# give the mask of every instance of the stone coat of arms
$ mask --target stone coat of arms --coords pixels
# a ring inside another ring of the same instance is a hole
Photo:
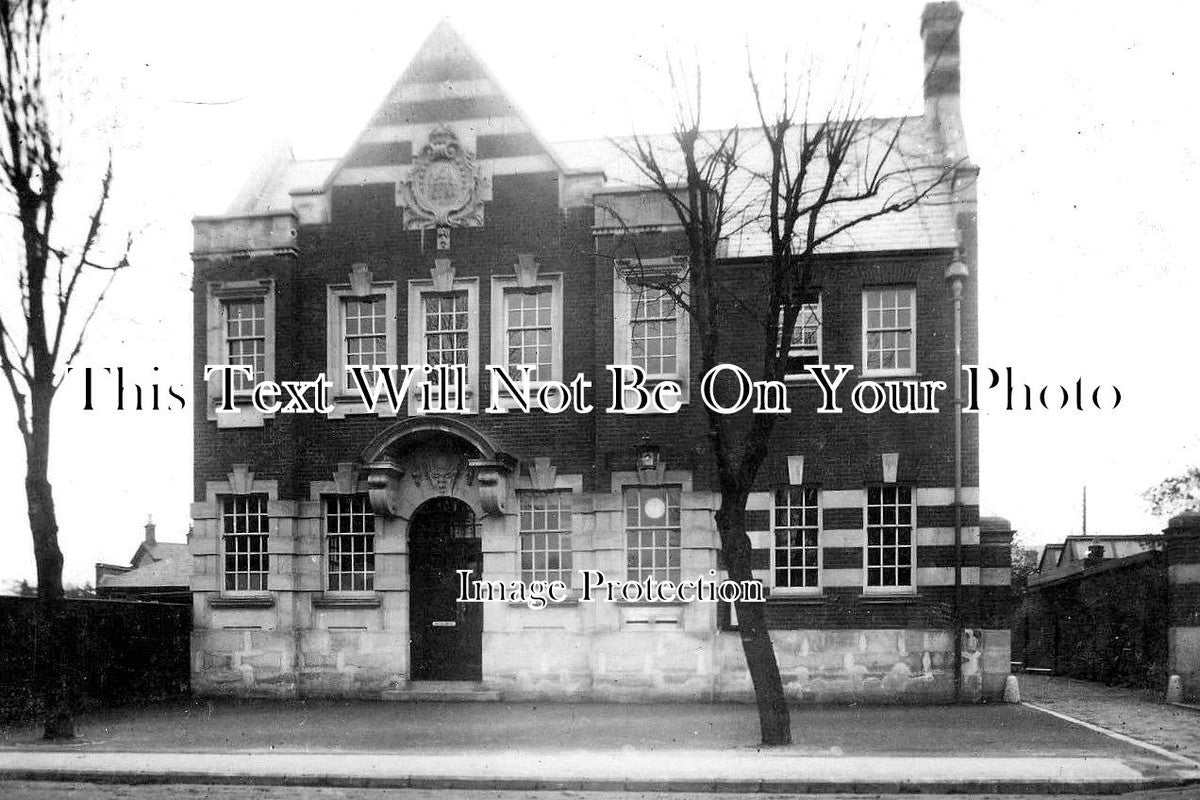
[[[453,131],[443,125],[431,131],[428,141],[416,158],[407,176],[397,183],[396,203],[403,211],[405,229],[448,227],[477,227],[483,224],[484,202],[488,198],[488,184],[473,154],[462,147]]]

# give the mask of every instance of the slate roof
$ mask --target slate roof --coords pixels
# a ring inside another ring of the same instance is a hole
[[[927,181],[938,172],[940,161],[928,143],[922,118],[863,119],[860,139],[846,161],[855,167],[843,170],[843,177],[859,181],[838,186],[834,192],[849,196],[862,186],[865,169],[874,169],[899,128],[896,146],[884,165],[883,172],[904,173],[885,183],[884,190],[877,198],[827,206],[820,219],[818,237],[851,219],[878,210],[889,196],[899,192],[901,197],[911,196],[912,181]],[[894,250],[952,248],[957,244],[953,213],[940,186],[937,196],[905,212],[887,214],[856,226],[828,242],[822,252],[876,252]],[[748,128],[739,132],[739,168],[727,191],[727,204],[743,212],[725,228],[731,234],[726,255],[731,258],[760,256],[770,251],[770,236],[763,221],[767,198],[762,176],[770,167],[770,154],[759,128]],[[603,139],[556,143],[555,147],[569,165],[581,171],[604,171],[607,191],[631,190],[648,182],[619,146],[631,147],[632,137],[613,140]],[[655,150],[666,174],[684,184],[682,162],[670,135],[663,134],[645,138]],[[807,184],[816,188],[825,174],[817,170]]]
[[[874,166],[897,126],[902,126],[894,153],[885,166],[886,171],[901,173],[891,180],[878,198],[829,206],[823,214],[819,235],[851,218],[879,208],[886,197],[898,191],[902,197],[911,191],[911,181],[929,180],[939,164],[926,139],[922,117],[864,120],[864,129],[869,131],[850,159],[852,163]],[[955,248],[957,241],[952,209],[946,201],[945,192],[939,189],[939,194],[904,212],[886,214],[850,229],[820,248],[825,252],[879,252],[899,250]],[[731,258],[759,256],[769,252],[770,241],[765,225],[759,220],[765,200],[758,172],[765,168],[769,155],[757,128],[742,131],[742,170],[728,195],[737,198],[744,216],[726,227],[730,232],[726,256]],[[304,160],[279,159],[277,152],[268,170],[252,193],[242,192],[226,212],[232,216],[283,211],[291,208],[290,191],[319,188],[340,163],[338,159]],[[605,192],[631,191],[645,185],[646,179],[610,139],[588,139],[551,144],[568,168],[576,172],[603,172],[606,178]],[[648,137],[665,162],[673,152],[668,134]]]
[[[1089,545],[1100,545],[1104,546],[1103,561],[1107,562],[1137,556],[1147,552],[1163,549],[1163,536],[1156,534],[1105,535],[1081,535],[1069,535],[1062,543],[1050,544],[1044,547],[1037,573],[1031,577],[1031,585],[1083,571]]]
[[[138,551],[149,555],[148,561],[144,556],[142,565],[127,572],[101,576],[100,587],[189,587],[192,571],[192,557],[186,543],[164,543],[160,542],[153,545],[144,545]]]

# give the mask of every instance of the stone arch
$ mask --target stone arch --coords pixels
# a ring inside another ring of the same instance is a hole
[[[454,418],[431,416],[414,416],[392,425],[373,439],[363,451],[362,460],[366,465],[385,459],[388,453],[405,446],[405,443],[431,434],[442,434],[458,439],[474,448],[478,458],[491,460],[503,455],[490,438],[467,423]]]
[[[368,489],[375,512],[384,517],[408,517],[420,504],[433,497],[454,496],[470,505],[479,516],[504,513],[504,502],[516,464],[515,459],[498,449],[488,437],[465,422],[445,417],[422,416],[409,418],[390,427],[374,439],[363,452],[364,470],[367,476]]]

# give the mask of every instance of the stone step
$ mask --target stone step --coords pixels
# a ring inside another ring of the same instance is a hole
[[[500,695],[498,691],[488,689],[482,682],[462,681],[412,681],[402,688],[382,691],[381,696],[383,700],[417,702],[421,701],[446,702],[492,702],[499,701]]]

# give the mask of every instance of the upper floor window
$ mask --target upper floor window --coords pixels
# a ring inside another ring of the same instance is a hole
[[[866,537],[865,563],[866,569],[865,584],[867,591],[901,591],[914,589],[914,517],[911,487],[889,485],[869,487],[867,492]]]
[[[822,363],[822,312],[820,295],[816,294],[806,298],[800,303],[788,350],[784,377],[791,378],[811,377],[805,367]],[[783,310],[780,310],[780,334],[782,337]]]
[[[470,359],[469,326],[470,313],[467,293],[463,291],[442,293],[431,293],[423,295],[421,320],[425,363],[431,366],[446,365],[467,365]]]
[[[385,301],[382,297],[344,299],[344,336],[347,367],[359,365],[373,368],[380,364],[386,363],[387,354]]]
[[[437,289],[432,281],[409,281],[408,363],[453,367],[466,367],[467,396],[463,404],[472,411],[475,406],[479,368],[479,316],[477,279],[454,279],[452,272],[440,279]],[[410,405],[414,410],[420,391],[413,391],[409,393]],[[446,403],[449,407],[456,403],[452,386]],[[436,390],[430,397],[436,397]]]
[[[804,486],[790,486],[777,489],[773,511],[773,563],[774,585],[775,589],[816,590],[820,588],[819,572],[820,566],[820,521],[817,488]]]
[[[222,301],[222,308],[225,332],[225,340],[228,364],[249,367],[252,373],[249,377],[239,371],[233,375],[234,388],[238,391],[249,391],[256,384],[264,380],[266,372],[266,325],[265,302],[262,298],[247,299],[231,299]]]
[[[257,383],[274,380],[275,311],[273,283],[270,279],[212,283],[208,285],[206,364],[247,367],[250,375],[237,370],[231,374],[234,400],[241,407],[239,413],[215,413],[224,390],[222,374],[214,372],[208,380],[208,419],[216,421],[219,427],[242,427],[263,425],[263,415],[249,405],[251,391]]]
[[[650,381],[674,380],[680,383],[684,402],[688,395],[689,353],[689,317],[679,299],[687,296],[688,283],[685,273],[685,263],[679,259],[653,259],[636,263],[622,262],[617,265],[614,289],[614,363],[641,367]]]
[[[328,357],[330,377],[339,395],[354,394],[355,384],[347,368],[355,366],[366,367],[365,376],[372,387],[376,378],[375,367],[396,363],[395,310],[395,285],[390,283],[371,284],[369,293],[357,294],[350,286],[331,286],[329,290],[329,306]]]
[[[526,584],[535,581],[560,581],[567,586],[571,586],[572,562],[571,528],[572,524],[571,493],[566,491],[530,491],[518,491],[519,508],[521,575]]]
[[[529,376],[531,384],[562,379],[562,340],[563,336],[562,275],[557,273],[540,273],[530,277],[523,286],[517,276],[493,276],[492,281],[492,298],[491,303],[492,325],[491,364],[504,364],[514,381],[521,377],[520,367],[530,367]]]
[[[269,519],[267,513],[268,498],[266,494],[226,495],[222,500],[222,538],[224,562],[224,587],[226,591],[266,591],[268,587],[269,561],[268,549]]]
[[[530,378],[535,381],[546,380],[552,372],[551,343],[553,333],[552,292],[548,287],[527,291],[511,289],[504,292],[505,338],[506,362],[511,374],[517,377],[519,367],[531,367]]]
[[[679,329],[680,321],[676,302],[667,290],[644,286],[631,287],[630,363],[645,370],[649,377],[675,376],[678,371]]]
[[[884,375],[901,375],[915,372],[916,355],[915,350],[915,289],[902,287],[867,289],[863,295],[863,338],[864,370],[865,374]]]
[[[627,578],[631,581],[640,581],[647,578],[678,583],[680,579],[681,535],[680,505],[681,489],[677,486],[655,487],[642,486],[625,488],[624,493],[626,536]]]
[[[334,495],[325,497],[325,516],[327,567],[327,588],[333,592],[372,591],[374,587],[375,565],[375,516],[365,492],[351,495]]]

